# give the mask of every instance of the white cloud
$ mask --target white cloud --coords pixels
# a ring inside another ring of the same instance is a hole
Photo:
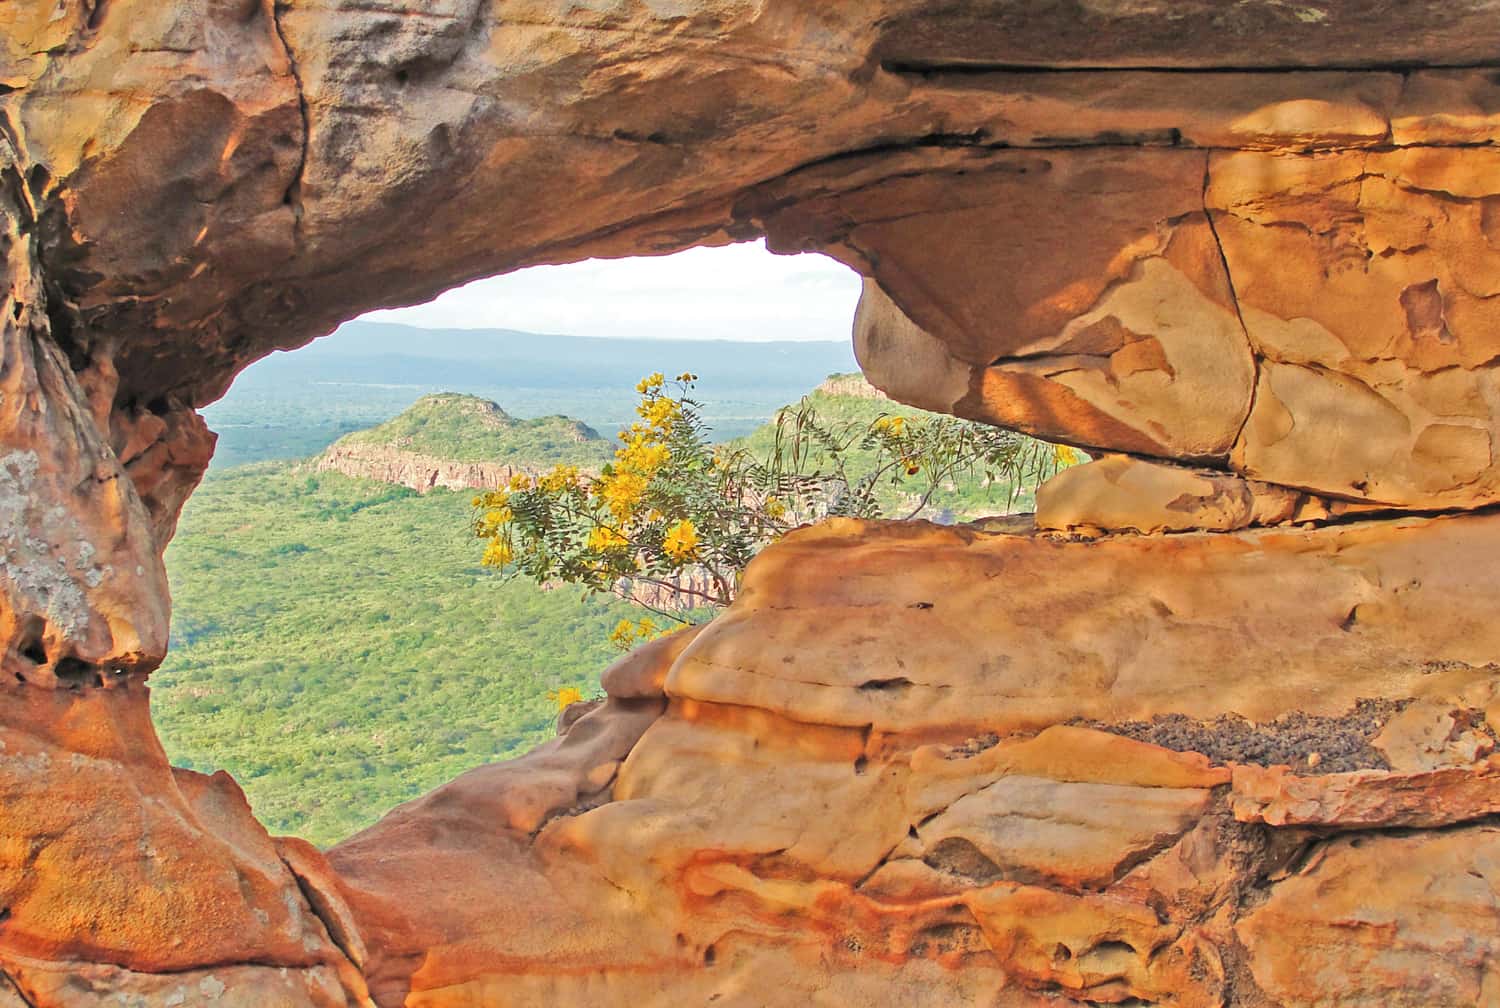
[[[435,328],[502,328],[586,336],[680,339],[697,338],[749,340],[848,340],[860,286],[859,277],[847,267],[823,255],[778,256],[767,251],[762,241],[716,248],[695,248],[670,256],[586,261],[570,265],[533,267],[450,290],[425,305],[372,312],[364,318]]]

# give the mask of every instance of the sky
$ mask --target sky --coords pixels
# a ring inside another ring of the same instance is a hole
[[[860,288],[859,277],[845,265],[819,254],[773,255],[759,241],[715,248],[696,248],[668,256],[586,261],[570,265],[533,267],[451,289],[425,305],[371,312],[363,318],[433,328],[503,328],[535,332],[622,338],[848,341]]]

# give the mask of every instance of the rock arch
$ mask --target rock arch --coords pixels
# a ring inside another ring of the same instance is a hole
[[[0,1003],[81,1006],[121,993],[148,1003],[457,1005],[555,1003],[943,1003],[1476,1004],[1500,996],[1500,792],[1495,780],[1495,525],[1500,88],[1493,3],[1122,3],[913,2],[443,0],[423,5],[313,0],[21,0],[0,12],[0,239],[8,281],[0,327]],[[150,727],[144,683],[165,650],[169,595],[159,555],[213,448],[197,412],[259,355],[304,343],[365,308],[418,301],[453,283],[536,263],[671,250],[762,234],[779,250],[827,250],[869,278],[855,337],[866,373],[898,399],[1129,456],[1082,468],[1043,511],[1057,536],[1012,526],[953,530],[835,524],[799,534],[758,559],[737,607],[705,631],[634,654],[605,674],[610,701],[524,761],[475,770],[329,853],[264,835],[231,780],[170,769]]]

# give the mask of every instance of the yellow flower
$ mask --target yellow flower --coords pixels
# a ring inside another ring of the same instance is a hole
[[[581,690],[576,687],[569,686],[546,692],[547,698],[553,702],[559,712],[575,703],[582,702],[585,698]]]
[[[624,524],[632,517],[645,492],[648,482],[646,476],[634,471],[618,471],[611,476],[603,478],[596,482],[594,489],[597,498],[606,505],[619,524]]]
[[[481,538],[487,538],[497,534],[501,526],[511,522],[514,516],[509,506],[488,509],[480,518],[477,533]]]
[[[673,423],[681,417],[681,404],[676,400],[665,396],[661,396],[642,403],[637,409],[638,414],[645,419],[651,428],[665,432],[670,432]]]
[[[482,557],[481,562],[483,566],[494,567],[502,567],[514,560],[514,553],[509,543],[502,539],[494,539],[488,545]]]
[[[635,437],[616,452],[617,469],[634,471],[646,476],[652,475],[670,459],[670,450],[666,445],[649,441],[642,437]]]
[[[557,465],[551,472],[541,477],[538,481],[538,487],[543,490],[555,493],[577,484],[579,477],[579,470],[577,466],[569,465]]]
[[[623,650],[628,650],[635,639],[635,625],[628,620],[622,618],[611,633],[609,638],[612,644]]]
[[[1062,467],[1076,465],[1081,459],[1081,454],[1075,449],[1066,445],[1055,445],[1054,450],[1054,460],[1057,465]]]
[[[694,558],[697,553],[698,540],[694,524],[689,519],[683,519],[668,528],[662,547],[669,557],[679,562],[683,562]]]
[[[635,623],[627,619],[622,619],[609,636],[611,643],[621,650],[629,650],[636,642],[645,642],[664,635],[670,631],[660,627],[650,618],[646,617]]]
[[[638,392],[642,394],[648,394],[660,388],[665,382],[665,376],[660,372],[655,372],[642,380],[636,387]]]
[[[513,491],[521,491],[530,489],[531,485],[531,479],[526,473],[517,472],[511,478],[509,482],[509,489]]]
[[[608,550],[628,546],[628,539],[614,529],[606,526],[599,525],[591,529],[587,541],[587,549],[594,552],[604,552]]]
[[[696,374],[689,372],[685,372],[676,377],[678,382],[692,382],[698,380],[698,376]]]
[[[774,497],[770,497],[765,500],[764,509],[767,515],[773,519],[778,519],[784,517],[787,510],[785,505],[781,501]]]

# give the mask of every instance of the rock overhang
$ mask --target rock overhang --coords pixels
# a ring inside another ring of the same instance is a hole
[[[770,964],[783,1001],[924,994],[949,1004],[1067,996],[1248,1004],[1324,991],[1346,1005],[1392,996],[1471,1004],[1495,992],[1494,811],[1494,647],[1488,627],[1493,513],[1399,517],[1412,510],[1488,511],[1496,496],[1494,408],[1500,21],[1495,3],[1332,3],[953,2],[403,3],[24,0],[0,10],[0,229],[10,286],[0,319],[0,514],[0,635],[14,746],[0,752],[0,785],[34,812],[1,854],[0,993],[68,1007],[123,990],[168,1005],[197,993],[302,1004],[402,1003],[413,988],[431,1004],[551,1003],[582,975],[615,1001],[753,994],[756,964]],[[197,412],[258,356],[313,339],[351,315],[529,264],[666,251],[760,235],[781,251],[825,250],[867,276],[855,339],[867,373],[900,400],[1130,456],[1077,471],[1056,523],[1186,533],[1077,543],[1068,537],[835,525],[776,547],[756,562],[744,600],[720,623],[610,673],[611,700],[530,761],[462,778],[322,860],[259,832],[230,782],[170,771],[150,730],[142,681],[166,648],[167,589],[159,555],[213,448]],[[1316,776],[1224,767],[1121,736],[1119,720],[1188,715],[1149,737],[1199,739],[1217,716],[1341,718],[1370,698],[1405,707],[1380,730],[1391,766]],[[35,885],[38,851],[53,879],[150,834],[170,839],[85,891]],[[1091,818],[1146,787],[1156,813],[1101,842]],[[118,912],[135,877],[170,913],[149,927]],[[1411,897],[1366,913],[1371,877]],[[1333,519],[1332,529],[1242,531],[1246,525]],[[1269,686],[1240,675],[1247,654],[1274,671]],[[90,807],[86,767],[119,808]],[[1026,617],[1002,611],[1018,588],[1035,592]],[[229,907],[174,899],[174,880]]]

